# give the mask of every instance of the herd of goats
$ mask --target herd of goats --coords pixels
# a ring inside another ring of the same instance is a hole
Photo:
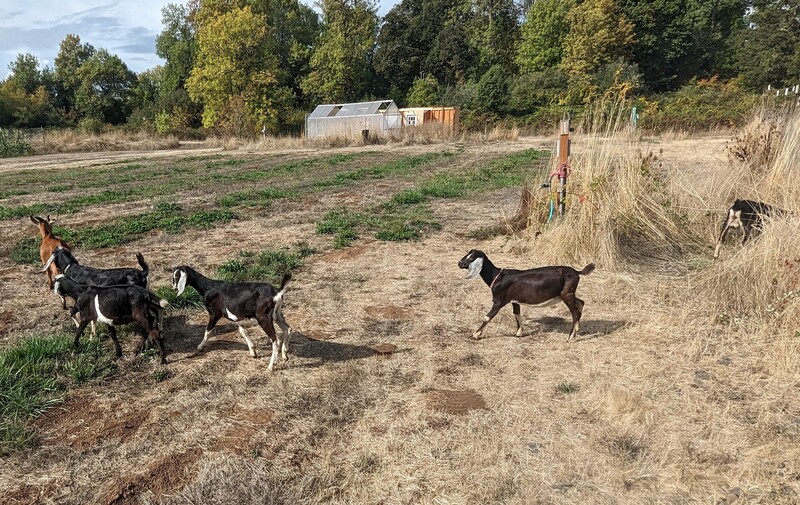
[[[163,314],[168,302],[149,291],[149,268],[140,252],[135,255],[141,269],[131,268],[99,269],[81,265],[65,242],[53,234],[50,217],[29,216],[41,233],[40,256],[50,289],[62,299],[62,308],[67,309],[66,298],[74,300],[70,315],[76,325],[74,345],[78,346],[79,340],[88,325],[100,322],[108,324],[108,331],[118,358],[123,355],[114,326],[136,323],[142,336],[135,352],[140,352],[148,343],[158,346],[161,363],[166,365],[166,353],[162,342]],[[231,282],[209,279],[190,267],[183,265],[175,268],[172,275],[172,286],[180,297],[188,284],[199,293],[209,316],[203,339],[196,349],[201,351],[221,317],[234,322],[248,346],[250,355],[256,357],[257,353],[245,327],[255,320],[272,342],[272,353],[268,368],[272,372],[280,350],[282,362],[286,363],[291,330],[282,313],[283,299],[292,275],[285,273],[278,288],[264,282]],[[523,330],[520,305],[548,306],[562,301],[569,308],[573,321],[568,341],[577,334],[584,304],[575,294],[581,276],[590,274],[596,267],[591,263],[579,271],[567,266],[548,266],[524,270],[497,268],[482,251],[473,249],[458,262],[459,268],[468,270],[467,279],[481,277],[491,290],[493,305],[472,337],[479,338],[485,327],[505,305],[511,302],[519,337]],[[731,229],[743,229],[743,244],[760,232],[767,217],[781,215],[785,211],[761,202],[749,200],[736,200],[727,211],[713,257],[718,258],[722,243]],[[282,333],[277,336],[274,325],[276,321]]]

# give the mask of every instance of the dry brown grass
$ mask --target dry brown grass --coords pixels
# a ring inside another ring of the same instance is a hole
[[[119,130],[94,134],[84,133],[74,130],[48,130],[43,133],[36,133],[29,136],[32,146],[36,154],[97,152],[104,151],[142,151],[168,149],[173,149],[179,147],[179,140],[175,137],[161,137],[146,133],[138,133],[126,132]]]

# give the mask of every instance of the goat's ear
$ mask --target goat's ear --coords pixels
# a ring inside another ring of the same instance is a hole
[[[44,265],[41,271],[42,272],[46,272],[54,260],[55,258],[55,253],[53,253],[48,259],[46,263]]]
[[[177,284],[177,295],[180,296],[183,292],[185,289],[187,281],[187,275],[185,271],[181,270],[180,273],[180,277]]]
[[[37,216],[29,215],[30,219],[34,224],[38,225],[40,222],[40,218],[36,217]]]
[[[473,260],[469,267],[468,273],[465,279],[474,279],[479,275],[482,270],[483,265],[483,261],[484,261],[482,257],[478,257],[477,259]]]

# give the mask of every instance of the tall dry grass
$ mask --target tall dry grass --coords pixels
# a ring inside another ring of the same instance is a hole
[[[780,117],[768,116],[759,113],[755,119],[770,123],[765,125],[750,125],[755,131],[769,131],[777,140],[769,139],[764,135],[752,135],[748,152],[757,153],[755,165],[750,158],[732,160],[726,190],[733,197],[757,199],[786,210],[787,214],[769,220],[763,233],[745,247],[738,246],[740,235],[732,236],[723,248],[721,258],[706,268],[693,273],[690,277],[691,286],[706,300],[710,312],[734,324],[743,326],[764,336],[771,335],[797,339],[800,328],[800,169],[800,110],[779,110]],[[771,159],[766,169],[758,163]]]
[[[529,249],[538,257],[546,257],[574,263],[593,261],[603,268],[619,268],[626,264],[672,259],[697,242],[691,231],[680,224],[683,218],[675,207],[676,198],[672,193],[656,154],[638,145],[638,134],[627,129],[627,104],[620,102],[607,107],[598,107],[573,136],[572,145],[577,146],[570,159],[572,172],[569,181],[569,191],[566,214],[543,226],[538,224],[546,221],[550,196],[545,189],[536,193],[532,205],[528,241]]]
[[[36,154],[69,153],[111,151],[141,151],[179,148],[180,142],[175,136],[163,137],[143,132],[130,132],[122,130],[115,130],[98,133],[86,133],[73,129],[65,129],[63,130],[47,130],[31,134],[29,140]]]

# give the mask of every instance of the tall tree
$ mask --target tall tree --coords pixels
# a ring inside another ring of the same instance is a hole
[[[747,20],[749,27],[740,34],[738,53],[738,67],[746,86],[755,91],[762,91],[769,85],[781,87],[796,83],[800,76],[800,0],[756,0],[752,2]]]
[[[78,72],[80,83],[75,95],[75,109],[80,117],[91,118],[110,124],[120,124],[126,121],[130,111],[129,97],[137,82],[136,76],[118,56],[111,54],[106,49],[99,49],[79,67]]]
[[[28,94],[34,93],[38,87],[43,84],[42,73],[39,67],[38,59],[33,55],[28,53],[18,55],[14,62],[9,64],[9,69],[11,72],[9,79],[16,87]]]
[[[564,47],[565,54],[562,63],[564,70],[573,75],[586,75],[597,71],[601,66],[621,58],[627,58],[632,51],[635,41],[633,25],[619,8],[614,0],[586,0],[572,8],[566,16],[570,28]]]
[[[497,65],[505,69],[509,73],[514,72],[515,62],[515,54],[519,31],[518,19],[519,12],[513,0],[473,0],[474,10],[472,42],[478,55],[481,66],[480,73],[484,73],[491,67]]]
[[[233,128],[233,133],[242,134],[254,131],[261,125],[266,125],[273,131],[279,127],[279,121],[291,101],[291,91],[278,85],[278,60],[274,50],[274,40],[270,36],[269,28],[263,16],[254,13],[250,6],[229,11],[201,24],[197,34],[199,46],[196,63],[186,84],[190,96],[203,104],[203,124],[207,127],[223,125]]]
[[[327,102],[338,102],[362,99],[369,91],[370,63],[374,46],[378,22],[375,2],[371,0],[322,0],[321,5],[323,16],[322,32],[310,61],[311,72],[301,85],[305,93],[319,100]]]
[[[59,51],[54,61],[54,83],[56,95],[56,102],[59,107],[63,108],[68,115],[72,115],[75,104],[76,94],[81,84],[81,78],[79,72],[80,67],[96,52],[95,48],[89,44],[82,44],[79,35],[68,34],[60,44]]]
[[[426,32],[419,29],[423,26],[422,16],[424,5],[431,3],[420,0],[403,0],[391,9],[385,16],[378,35],[376,48],[373,61],[374,68],[387,80],[392,87],[402,93],[410,89],[415,80],[420,74],[422,66],[432,42],[424,36]]]
[[[575,0],[538,0],[529,8],[521,29],[521,35],[516,60],[517,65],[522,73],[528,73],[537,72],[556,67],[561,62],[563,55],[563,45],[569,29],[566,19],[566,15],[575,4]]]

